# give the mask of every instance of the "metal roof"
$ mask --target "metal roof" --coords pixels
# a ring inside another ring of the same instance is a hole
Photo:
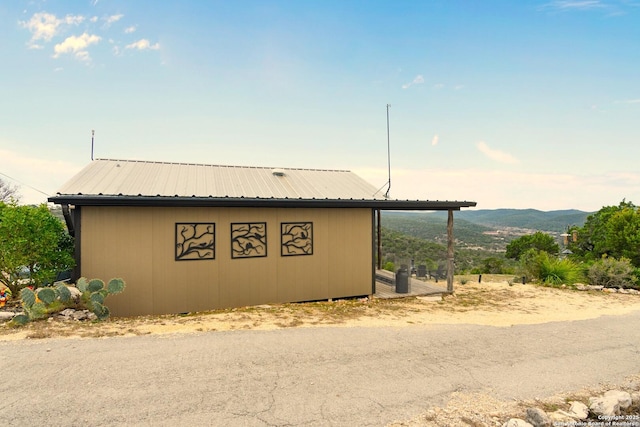
[[[392,206],[394,201],[385,199],[376,188],[352,172],[343,170],[330,170],[229,166],[123,160],[99,159],[93,161],[61,187],[56,196],[49,198],[53,203],[81,205],[144,205],[235,206],[288,206],[317,205],[336,207],[345,205],[373,207],[379,204],[391,209],[411,209],[417,201],[395,201],[404,204],[404,208]],[[422,201],[421,205],[427,203],[433,207],[424,209],[446,209],[475,206],[475,202],[432,202]]]

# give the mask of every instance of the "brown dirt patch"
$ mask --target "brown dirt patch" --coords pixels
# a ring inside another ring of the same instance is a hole
[[[607,315],[619,315],[640,309],[640,295],[611,294],[594,291],[588,292],[520,284],[508,285],[506,277],[492,276],[480,283],[468,281],[465,285],[456,282],[455,293],[436,301],[432,298],[410,297],[390,300],[378,299],[359,299],[290,304],[268,305],[181,315],[149,316],[130,318],[113,318],[105,322],[47,321],[32,322],[24,327],[12,328],[5,323],[0,325],[0,340],[51,338],[74,338],[99,337],[257,329],[266,330],[281,328],[330,326],[337,327],[362,326],[366,327],[441,324],[473,324],[506,327],[516,324],[532,324],[556,321],[582,320]]]

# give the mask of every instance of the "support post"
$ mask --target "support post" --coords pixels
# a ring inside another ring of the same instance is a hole
[[[449,209],[448,211],[447,230],[447,293],[453,293],[454,261],[454,247],[453,224],[453,210]]]
[[[377,208],[377,269],[381,271],[381,257],[382,253],[381,248],[382,247],[381,242],[381,210]]]

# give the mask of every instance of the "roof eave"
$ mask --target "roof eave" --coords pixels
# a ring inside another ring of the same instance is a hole
[[[417,200],[359,199],[298,199],[286,198],[282,199],[268,198],[195,197],[135,196],[81,195],[57,195],[48,199],[49,202],[62,205],[89,206],[136,206],[159,207],[237,207],[310,208],[314,207],[331,208],[368,208],[386,210],[457,210],[468,207],[475,207],[477,202],[465,201],[439,201]]]

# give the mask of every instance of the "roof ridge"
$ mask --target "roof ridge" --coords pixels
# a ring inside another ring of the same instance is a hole
[[[180,162],[155,161],[149,160],[116,159],[97,158],[94,161],[122,162],[135,163],[158,164],[174,165],[193,166],[218,167],[244,169],[260,169],[271,170],[280,169],[288,171],[310,171],[333,172],[342,172],[351,173],[351,170],[341,169],[330,169],[308,168],[280,167],[256,166],[232,165],[210,164],[202,163]]]

